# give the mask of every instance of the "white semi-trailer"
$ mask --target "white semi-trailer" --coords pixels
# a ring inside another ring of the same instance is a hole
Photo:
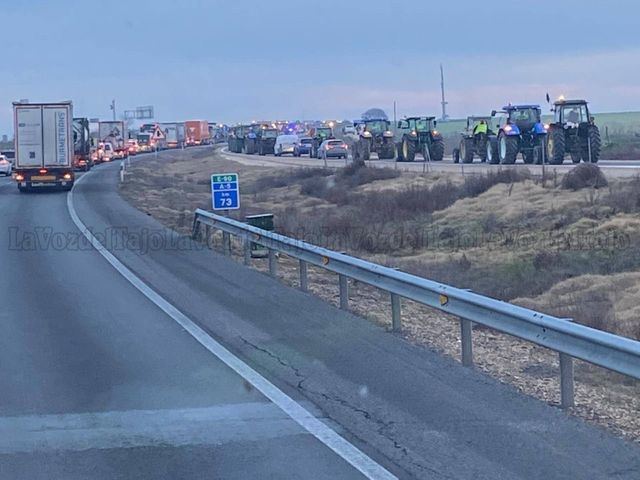
[[[16,159],[15,157],[15,179],[20,191],[29,191],[33,189],[52,187],[70,190],[74,182],[73,161],[74,151],[72,127],[73,117],[72,103],[69,101],[57,103],[13,103]]]
[[[99,121],[99,138],[101,143],[110,143],[115,156],[115,158],[125,158],[128,154],[128,148],[127,144],[128,136],[125,130],[125,125],[123,121]]]

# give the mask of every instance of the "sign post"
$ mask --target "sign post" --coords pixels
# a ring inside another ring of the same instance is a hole
[[[223,210],[227,215],[229,210],[235,210],[240,208],[239,183],[238,173],[225,173],[223,174],[213,174],[211,177],[212,201],[213,210],[218,211]]]

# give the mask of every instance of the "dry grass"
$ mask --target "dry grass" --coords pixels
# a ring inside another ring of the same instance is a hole
[[[210,208],[209,174],[223,170],[240,172],[243,209],[235,215],[240,218],[247,214],[273,212],[280,232],[429,277],[517,302],[627,336],[639,338],[636,302],[640,281],[640,233],[640,179],[612,180],[607,188],[574,190],[561,189],[559,179],[544,183],[530,176],[465,179],[445,174],[395,175],[351,183],[348,196],[338,199],[329,193],[338,175],[323,169],[275,169],[241,165],[218,156],[183,160],[177,158],[135,165],[121,191],[126,198],[170,227],[185,233],[190,230],[194,208]],[[478,368],[552,404],[558,404],[557,357],[550,352],[486,329],[475,330],[474,345]],[[577,367],[577,414],[634,438],[640,438],[640,389],[619,377],[582,364]],[[403,307],[404,334],[412,340],[457,358],[459,346],[457,321],[408,301]],[[352,291],[352,305],[355,312],[384,325],[388,325],[388,296],[366,285],[355,284]],[[338,296],[335,276],[313,269],[310,273],[311,291],[337,305]],[[296,285],[295,262],[281,259],[281,276],[286,283]],[[330,186],[316,195],[303,193],[303,184],[310,179]],[[266,262],[254,261],[256,268],[266,270]]]

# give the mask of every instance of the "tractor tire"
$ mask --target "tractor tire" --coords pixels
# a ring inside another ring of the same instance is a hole
[[[596,125],[589,125],[587,140],[582,147],[582,160],[585,162],[597,163],[600,157],[601,149],[601,138],[599,130]],[[589,141],[591,145],[591,160],[589,157]]]
[[[431,161],[442,161],[444,157],[445,145],[443,138],[437,138],[432,141],[430,148],[430,153]]]
[[[498,137],[498,148],[499,158],[500,164],[515,164],[516,159],[518,154],[519,146],[519,139],[515,136],[508,136],[501,132]]]
[[[490,164],[499,164],[498,143],[496,137],[490,137],[487,139],[486,152],[486,161]]]
[[[370,149],[370,145],[368,141],[366,141],[362,143],[362,159],[366,161],[370,160],[370,153],[371,155]]]
[[[463,138],[460,144],[460,156],[462,163],[469,164],[473,162],[474,152],[473,143],[473,139]]]
[[[530,150],[522,151],[524,163],[527,164],[533,164],[535,161],[535,153],[533,149]]]
[[[458,148],[454,148],[452,152],[453,162],[453,163],[458,164],[460,161],[460,151]]]
[[[555,165],[560,165],[563,163],[566,150],[566,142],[564,130],[560,127],[552,127],[547,136],[547,150],[549,163]]]
[[[486,138],[485,141],[480,143],[480,146],[477,146],[476,149],[475,149],[479,157],[481,162],[484,163],[487,161],[487,146],[489,142],[489,138]]]
[[[570,156],[573,164],[576,164],[580,163],[581,159],[581,154],[578,152],[570,152]]]
[[[406,161],[405,160],[403,156],[403,143],[401,142],[397,144],[396,145],[397,157],[397,161],[400,162]]]
[[[413,162],[415,160],[416,152],[416,146],[415,142],[409,140],[408,138],[403,139],[401,153],[400,152],[399,157],[401,154],[405,161],[409,162]]]

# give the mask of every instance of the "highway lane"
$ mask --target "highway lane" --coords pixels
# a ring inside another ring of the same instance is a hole
[[[336,309],[311,296],[289,289],[268,277],[187,242],[123,201],[117,194],[117,165],[107,165],[91,173],[77,188],[73,197],[79,217],[95,232],[106,232],[114,226],[121,227],[110,236],[114,255],[156,291],[286,393],[301,402],[311,402],[350,441],[377,462],[403,478],[547,479],[552,478],[636,478],[640,467],[639,447],[630,445],[546,405],[425,349],[414,347],[368,322]],[[155,237],[156,247],[147,248],[141,239]],[[131,248],[123,248],[127,239]],[[185,152],[186,163],[191,153]]]
[[[67,210],[65,192],[19,193],[15,188],[0,189],[0,326],[0,479],[90,479],[313,478],[363,478],[360,473],[310,434],[192,338],[180,326],[134,288],[79,236]],[[101,185],[94,183],[91,188],[101,190]]]
[[[368,166],[382,168],[392,168],[409,172],[422,173],[432,171],[460,174],[478,173],[490,171],[499,168],[527,168],[535,174],[542,174],[542,165],[526,165],[520,160],[514,165],[489,165],[478,160],[471,164],[453,163],[451,157],[447,157],[441,162],[423,162],[418,156],[418,161],[412,162],[397,162],[390,160],[378,160],[376,155],[372,153],[372,159],[366,162]],[[339,168],[346,164],[345,159],[330,159],[326,161],[317,159],[311,159],[307,156],[299,157],[284,156],[279,158],[272,155],[262,156],[231,153],[224,147],[218,147],[222,155],[229,159],[248,165],[254,165],[278,167],[292,167],[327,166],[331,168]],[[608,176],[623,177],[636,176],[640,171],[640,161],[601,160],[598,165]],[[569,161],[565,161],[564,165],[545,165],[546,174],[554,174],[552,172],[565,173],[576,166]]]

